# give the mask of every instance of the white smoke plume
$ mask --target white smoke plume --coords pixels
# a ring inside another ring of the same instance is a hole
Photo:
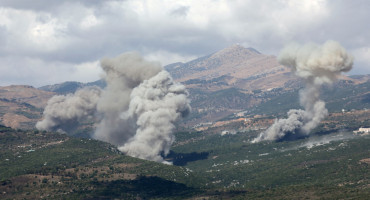
[[[353,63],[353,56],[347,53],[345,49],[337,42],[333,41],[326,41],[322,46],[313,43],[304,45],[293,44],[286,47],[282,50],[278,58],[279,63],[291,67],[295,75],[303,79],[305,83],[305,88],[299,92],[300,103],[304,108],[304,110],[290,110],[288,113],[288,118],[275,120],[274,124],[252,141],[253,143],[265,140],[280,140],[286,137],[295,137],[305,135],[309,135],[310,131],[318,125],[328,114],[325,104],[319,97],[320,93],[320,89],[323,84],[330,84],[334,82],[339,74],[351,70]]]
[[[123,53],[119,56],[114,58],[105,58],[101,60],[101,67],[105,73],[103,77],[107,85],[102,94],[97,107],[97,112],[102,115],[102,119],[98,125],[93,137],[100,140],[119,146],[123,145],[129,138],[133,137],[137,129],[135,121],[121,119],[120,117],[121,113],[127,111],[130,103],[130,96],[133,89],[139,85],[145,80],[150,79],[164,69],[158,63],[145,61],[138,53]]]
[[[163,71],[150,79],[145,81],[133,90],[131,94],[131,99],[128,111],[124,113],[122,113],[121,118],[125,120],[129,118],[135,119],[138,128],[134,136],[126,143],[118,149],[132,156],[160,162],[164,159],[157,153],[162,152],[167,155],[171,146],[175,139],[172,133],[175,127],[173,123],[182,116],[186,115],[190,110],[189,103],[187,99],[188,94],[185,87],[180,84],[174,84],[169,72]]]
[[[43,112],[44,118],[42,121],[37,122],[36,127],[39,130],[55,131],[64,132],[73,131],[81,121],[93,117],[96,110],[97,103],[99,99],[101,92],[100,88],[94,87],[88,87],[78,90],[75,94],[61,95],[57,95],[49,99],[48,103]]]
[[[175,139],[173,134],[174,124],[180,117],[184,117],[190,110],[187,89],[182,85],[173,81],[169,73],[165,71],[158,63],[145,61],[138,53],[125,53],[115,58],[105,58],[101,60],[101,67],[105,73],[103,77],[107,85],[94,100],[95,104],[92,110],[76,105],[70,99],[80,98],[78,91],[74,95],[60,96],[59,107],[54,104],[48,104],[47,108],[54,111],[52,116],[50,112],[44,112],[44,120],[37,124],[45,124],[53,116],[65,112],[59,108],[66,107],[80,107],[76,115],[82,118],[95,114],[100,120],[92,137],[116,145],[120,150],[128,155],[158,162],[165,162],[160,155],[162,154],[167,155],[171,146]],[[79,121],[66,115],[63,121],[59,120],[54,120],[51,127],[68,128],[69,123],[75,124]],[[46,129],[44,125],[40,125],[36,128],[44,130],[55,130],[54,128]],[[66,125],[61,126],[61,122]]]

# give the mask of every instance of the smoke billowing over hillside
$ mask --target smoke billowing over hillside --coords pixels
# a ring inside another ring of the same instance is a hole
[[[101,90],[97,88],[84,88],[71,95],[53,97],[49,102],[44,112],[44,119],[36,124],[36,128],[40,130],[59,131],[69,132],[76,128],[79,122],[94,117],[98,119],[98,124],[96,130],[92,136],[97,139],[105,141],[115,145],[123,152],[129,155],[140,158],[164,163],[161,153],[167,154],[171,145],[174,141],[173,129],[175,127],[173,123],[190,112],[190,107],[188,98],[188,93],[185,87],[179,83],[175,83],[169,73],[165,71],[158,63],[145,61],[138,53],[126,53],[114,58],[105,58],[101,60],[101,66],[105,73],[103,77],[107,84],[106,88]]]
[[[58,95],[54,96],[49,100],[47,105],[43,113],[44,119],[36,124],[36,128],[40,130],[52,130],[62,132],[68,132],[73,130],[77,128],[78,124],[83,120],[93,117],[96,110],[96,106],[99,100],[101,93],[101,89],[96,87],[87,87],[77,91],[75,94],[62,95]]]
[[[290,45],[284,48],[281,52],[278,59],[281,64],[291,67],[295,75],[303,79],[305,83],[305,88],[299,93],[300,103],[304,108],[304,110],[299,110],[293,109],[288,112],[288,119],[277,119],[274,124],[252,141],[253,142],[259,142],[265,140],[283,140],[286,138],[295,138],[301,136],[309,135],[311,130],[315,128],[320,122],[323,119],[328,115],[328,111],[325,107],[325,102],[320,99],[320,89],[322,85],[333,83],[341,72],[346,72],[352,69],[353,61],[353,57],[338,43],[334,41],[326,41],[323,45],[311,44],[307,44],[303,45],[295,44]]]

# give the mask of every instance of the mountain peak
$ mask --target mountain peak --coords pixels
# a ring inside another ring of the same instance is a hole
[[[261,54],[259,51],[251,47],[247,48],[248,50],[253,52],[257,54]]]
[[[235,44],[234,44],[230,46],[225,48],[226,49],[244,49],[246,48],[241,45],[237,43]]]
[[[248,56],[257,55],[262,54],[256,50],[255,49],[250,47],[248,48],[246,48],[242,46],[239,44],[234,44],[213,54],[212,57],[228,56],[237,55],[241,55]]]

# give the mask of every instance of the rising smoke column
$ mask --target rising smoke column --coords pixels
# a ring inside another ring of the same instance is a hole
[[[304,108],[304,110],[297,110],[293,109],[288,112],[288,118],[275,120],[274,124],[252,141],[253,142],[259,142],[265,140],[279,140],[289,136],[308,135],[313,128],[317,127],[321,120],[325,118],[328,114],[325,104],[319,97],[320,93],[320,89],[323,84],[330,84],[334,82],[339,74],[351,70],[353,63],[353,56],[349,55],[343,47],[338,42],[332,41],[327,41],[322,45],[312,44],[307,44],[302,46],[297,44],[293,44],[286,47],[282,50],[278,58],[280,64],[285,65],[292,68],[292,70],[296,75],[304,80],[305,84],[305,88],[299,92],[300,103]]]
[[[102,96],[98,103],[98,113],[102,113],[103,117],[96,130],[93,137],[97,139],[109,142],[118,146],[120,150],[128,155],[158,162],[163,162],[163,158],[159,155],[163,152],[166,156],[170,147],[174,141],[173,130],[174,126],[173,123],[190,110],[189,102],[187,98],[188,94],[184,86],[173,81],[169,73],[163,70],[163,68],[157,63],[145,61],[141,56],[135,53],[128,53],[112,59],[106,58],[101,61],[101,65],[106,75],[104,78],[107,83],[107,87],[103,92]]]
[[[81,121],[94,116],[96,109],[97,103],[100,97],[101,91],[98,87],[86,87],[75,92],[75,94],[62,95],[58,95],[54,96],[49,100],[45,109],[43,113],[44,119],[41,121],[37,122],[36,127],[39,130],[66,132],[73,131]]]
[[[180,117],[188,114],[190,110],[189,102],[187,99],[188,93],[183,85],[174,83],[169,73],[165,71],[162,71],[155,76],[148,80],[146,80],[132,91],[131,95],[131,99],[128,111],[122,114],[121,117],[123,119],[134,118],[138,127],[135,136],[122,146],[119,147],[119,150],[125,152],[129,155],[140,158],[154,161],[163,162],[163,158],[159,154],[163,152],[166,156],[175,138],[172,133],[175,127],[173,123],[179,119]]]
[[[102,94],[97,106],[97,110],[102,117],[93,136],[96,139],[108,142],[115,145],[120,146],[124,144],[127,140],[135,135],[137,127],[135,122],[130,119],[123,119],[120,117],[121,113],[127,111],[131,100],[130,96],[133,89],[141,84],[144,80],[148,80],[164,69],[158,63],[145,61],[138,53],[131,52],[122,54],[114,58],[105,58],[101,60],[101,67],[105,73],[103,77],[107,85]]]
[[[93,114],[99,119],[96,129],[92,137],[99,140],[105,141],[118,146],[121,151],[131,156],[159,162],[164,162],[161,154],[167,155],[170,147],[174,141],[173,129],[175,121],[184,116],[190,111],[188,93],[183,85],[174,82],[168,72],[164,71],[162,67],[156,62],[149,62],[145,60],[137,53],[125,53],[113,58],[105,58],[101,60],[101,67],[105,73],[103,77],[107,85],[102,91],[96,90],[99,94],[95,96],[91,96],[92,106],[83,106],[75,99],[81,99],[81,95],[79,91],[72,95],[53,97],[46,107],[44,114],[44,120],[38,123],[37,128],[44,130],[52,130],[62,127],[64,131],[70,131],[69,126],[77,127],[79,121]],[[76,112],[70,115],[63,113],[70,108],[78,108]],[[92,89],[86,89],[87,92]]]

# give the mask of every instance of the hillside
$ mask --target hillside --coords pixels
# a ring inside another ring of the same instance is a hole
[[[47,101],[53,96],[58,94],[62,94],[62,95],[75,92],[77,89],[88,86],[94,86],[105,87],[105,83],[101,80],[89,83],[68,82],[52,85],[44,86],[39,88],[35,88],[31,86],[23,85],[15,85],[0,87],[0,124],[10,127],[18,129],[33,129],[37,121],[39,121],[42,117],[43,108],[47,105]]]
[[[210,91],[220,90],[230,88],[235,88],[247,91],[259,90],[266,91],[278,88],[293,89],[300,85],[300,81],[291,72],[289,68],[279,64],[275,56],[263,54],[253,48],[248,48],[238,45],[233,45],[209,55],[201,57],[186,63],[175,63],[165,66],[165,69],[170,72],[174,79],[184,84],[189,88],[195,88]],[[369,80],[370,76],[366,75],[360,75],[358,76],[340,76],[339,79],[352,81],[355,84],[363,83]]]
[[[203,171],[209,185],[217,188],[244,189],[249,192],[243,193],[243,198],[262,199],[310,199],[314,198],[323,199],[345,199],[349,198],[364,199],[369,195],[369,166],[368,162],[369,152],[367,148],[369,144],[369,137],[356,137],[347,132],[338,133],[334,132],[324,136],[316,136],[311,138],[289,142],[252,144],[248,143],[255,135],[256,131],[247,131],[222,136],[218,134],[205,134],[193,135],[192,142],[180,142],[173,149],[174,153],[191,154],[206,154],[207,158],[193,159],[184,166],[193,171]]]
[[[184,121],[184,126],[193,126],[208,122],[215,122],[219,120],[223,120],[238,117],[247,116],[252,117],[256,115],[263,115],[274,116],[285,115],[289,109],[298,109],[302,107],[299,104],[299,91],[303,86],[299,86],[296,88],[289,89],[281,88],[277,88],[270,90],[258,90],[248,91],[232,88],[222,90],[212,91],[189,88],[190,92],[192,111],[191,115]],[[343,109],[347,111],[354,109],[359,110],[370,108],[370,81],[356,83],[350,80],[340,80],[331,86],[323,87],[321,98],[326,102],[326,106],[330,112],[339,112]]]
[[[48,100],[56,94],[52,92],[48,92],[36,89],[31,86],[17,85],[18,86],[13,85],[13,86],[0,87],[0,121],[3,125],[15,128],[32,129],[34,125],[42,116],[43,109],[46,105]]]
[[[103,80],[98,80],[93,82],[87,83],[75,82],[71,81],[58,84],[44,86],[37,88],[44,91],[54,92],[60,94],[64,94],[73,93],[77,90],[84,87],[91,86],[97,86],[103,88],[107,85],[105,83]]]
[[[88,83],[69,82],[42,87],[38,89],[28,86],[10,86],[1,88],[1,122],[16,129],[0,126],[0,199],[186,199],[366,199],[370,194],[370,159],[369,155],[370,136],[365,134],[354,134],[353,130],[370,125],[370,75],[343,77],[333,85],[323,87],[321,96],[330,113],[312,132],[311,137],[290,141],[251,143],[250,141],[272,124],[277,117],[285,117],[288,109],[299,108],[298,95],[303,83],[292,77],[285,67],[278,65],[274,57],[264,55],[256,50],[239,46],[233,46],[187,63],[179,63],[166,67],[175,78],[187,86],[190,94],[192,113],[184,120],[177,124],[175,136],[176,140],[165,160],[174,164],[168,165],[139,159],[127,156],[118,151],[116,147],[107,143],[87,138],[94,125],[91,121],[84,122],[77,132],[67,135],[58,133],[34,130],[34,124],[41,118],[42,111],[48,99],[55,94],[65,94],[73,92],[82,87],[92,85],[104,87],[103,81]],[[238,69],[240,73],[232,71]]]
[[[177,81],[183,82],[190,88],[201,88],[209,90],[218,90],[232,87],[247,90],[251,90],[260,89],[264,90],[272,88],[281,87],[286,83],[296,79],[290,75],[290,69],[279,64],[274,56],[265,55],[252,48],[245,48],[239,45],[234,45],[217,52],[194,60],[186,63],[177,63],[166,66],[165,67]]]
[[[252,48],[245,48],[239,45],[234,45],[217,52],[191,61],[186,63],[175,63],[165,67],[177,81],[179,81],[186,85],[189,90],[193,112],[183,125],[189,127],[202,123],[213,122],[227,118],[236,113],[241,113],[266,114],[286,112],[290,108],[298,108],[298,90],[303,87],[303,83],[291,73],[289,68],[283,66],[278,63],[276,57],[263,54]],[[327,88],[324,93],[326,97],[335,96],[343,99],[330,100],[329,110],[354,109],[360,109],[367,108],[369,103],[367,98],[368,92],[369,75],[362,75],[358,76],[339,76],[340,81],[332,86]],[[355,106],[354,101],[366,103],[362,106]],[[279,104],[273,104],[280,99],[285,99]],[[359,87],[366,87],[361,90],[355,89]],[[347,92],[353,90],[352,94]],[[347,98],[346,95],[352,96]]]
[[[138,196],[142,198],[155,197],[184,197],[198,194],[201,190],[186,186],[183,182],[197,179],[183,168],[179,167],[141,160],[123,155],[112,145],[95,140],[71,138],[63,134],[32,131],[17,131],[0,125],[0,181],[1,199],[75,199],[98,198],[117,198],[134,199]]]
[[[0,125],[0,186],[2,199],[109,199],[115,198],[128,199],[288,199],[349,199],[366,199],[370,194],[370,170],[369,153],[370,135],[354,135],[350,131],[339,132],[329,128],[342,124],[358,123],[358,119],[352,116],[362,116],[363,123],[368,123],[369,111],[355,114],[350,113],[333,115],[323,124],[322,129],[315,130],[314,137],[289,142],[268,142],[253,144],[248,142],[260,132],[252,129],[223,135],[213,131],[195,132],[176,132],[176,141],[166,159],[176,165],[167,165],[134,158],[123,155],[112,145],[91,139],[74,138],[63,134],[37,131],[17,131]],[[241,123],[232,125],[238,128]],[[328,130],[323,135],[323,130]]]
[[[284,114],[291,108],[299,108],[297,95],[303,84],[291,74],[290,69],[280,65],[274,56],[265,55],[252,48],[245,48],[239,45],[234,45],[217,52],[185,63],[175,63],[165,67],[177,81],[181,82],[187,87],[190,94],[192,114],[179,124],[185,127],[192,127],[203,123],[214,122],[232,117],[239,113],[259,115],[260,114]],[[36,89],[28,86],[8,86],[1,90],[1,123],[14,128],[33,128],[36,121],[41,118],[41,111],[47,100],[54,94],[63,94],[72,93],[81,87],[92,86],[105,87],[104,81],[100,80],[91,83],[69,82],[45,86]],[[359,75],[355,76],[339,76],[340,81],[332,86],[326,87],[323,98],[328,101],[329,111],[334,111],[369,108],[368,87],[370,75]],[[35,106],[31,108],[25,104]],[[330,99],[333,95],[336,99]]]

